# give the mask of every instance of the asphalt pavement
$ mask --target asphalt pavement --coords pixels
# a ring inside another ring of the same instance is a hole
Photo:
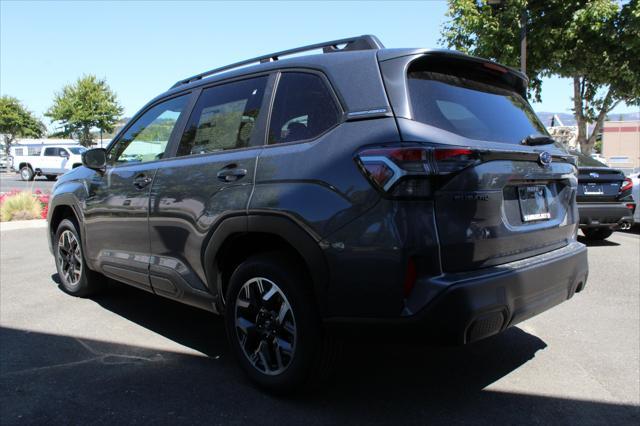
[[[159,423],[164,424],[276,424],[280,425],[371,424],[638,424],[640,420],[640,235],[617,233],[607,242],[589,247],[590,275],[586,289],[565,303],[502,334],[466,347],[442,348],[377,340],[347,342],[333,374],[320,388],[285,398],[265,394],[248,383],[231,357],[220,318],[125,286],[112,286],[104,295],[91,299],[76,299],[59,290],[53,259],[46,246],[44,228],[2,231],[0,242],[0,424],[48,423],[87,424]]]
[[[44,193],[50,193],[55,181],[49,181],[43,176],[36,176],[34,181],[22,181],[19,174],[13,172],[1,171],[0,174],[0,192],[8,192],[12,190],[28,190],[34,192],[38,189]]]

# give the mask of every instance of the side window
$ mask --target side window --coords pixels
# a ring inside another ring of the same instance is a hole
[[[266,76],[221,85],[203,90],[203,91],[194,108],[181,140],[177,154],[179,156],[209,153],[238,148],[247,147],[253,134],[264,95],[267,78]]]
[[[293,72],[287,72],[282,74],[278,85],[272,113],[269,134],[269,144],[292,142],[314,138],[318,136],[335,125],[339,122],[339,111],[327,86],[319,76],[314,74]]]
[[[59,155],[58,148],[56,147],[47,147],[44,152],[44,156],[57,156]]]
[[[142,115],[111,148],[107,156],[107,162],[112,165],[125,163],[154,161],[162,158],[173,130],[188,100],[188,96],[184,95],[164,102],[155,106]]]

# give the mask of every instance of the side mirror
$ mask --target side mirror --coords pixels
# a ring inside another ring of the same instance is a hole
[[[88,168],[96,170],[104,170],[106,167],[106,150],[102,148],[95,148],[83,152],[81,156],[83,165]]]

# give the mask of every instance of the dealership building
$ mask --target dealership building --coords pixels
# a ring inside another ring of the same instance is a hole
[[[640,169],[640,121],[607,121],[603,123],[602,136],[602,153],[610,167],[629,170],[630,169],[637,171]]]

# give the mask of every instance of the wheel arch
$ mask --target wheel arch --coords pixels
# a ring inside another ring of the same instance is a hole
[[[85,234],[83,226],[83,217],[80,210],[77,205],[77,201],[73,194],[61,194],[53,197],[50,203],[48,217],[48,230],[50,245],[50,250],[53,247],[52,242],[60,222],[63,220],[68,218],[74,221],[77,225],[83,247],[85,243]]]
[[[280,251],[286,253],[302,263],[310,278],[311,290],[321,315],[325,312],[329,274],[325,258],[316,236],[293,219],[281,214],[252,214],[247,216],[237,216],[225,219],[213,232],[203,253],[203,264],[210,290],[214,294],[220,313],[224,310],[224,294],[231,274],[240,263],[251,255],[272,251]]]

